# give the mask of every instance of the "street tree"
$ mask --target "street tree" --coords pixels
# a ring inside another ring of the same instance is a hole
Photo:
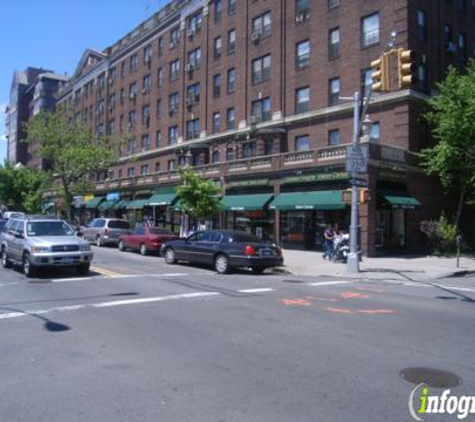
[[[9,162],[5,162],[4,166],[0,166],[0,202],[10,209],[22,211],[33,214],[42,212],[42,190],[49,185],[50,179],[48,174],[39,170],[29,168],[19,165],[12,166]]]
[[[421,154],[422,164],[428,175],[437,175],[445,191],[455,191],[458,195],[458,205],[453,224],[458,228],[464,204],[475,198],[475,60],[472,60],[464,74],[452,67],[449,69],[446,79],[438,85],[439,95],[432,97],[428,102],[430,110],[425,116],[431,126],[436,142],[432,147],[423,150]]]
[[[53,112],[39,113],[26,128],[28,136],[27,142],[38,142],[38,153],[40,157],[49,161],[52,166],[51,170],[55,181],[59,187],[57,194],[64,199],[66,206],[65,210],[69,219],[71,215],[71,204],[74,196],[94,189],[91,179],[92,174],[99,171],[106,171],[116,158],[120,147],[120,140],[114,139],[109,136],[95,134],[81,119],[76,118],[70,108],[62,107]]]
[[[221,201],[219,197],[221,193],[221,189],[215,186],[211,180],[207,179],[203,179],[190,168],[185,168],[180,168],[179,171],[182,183],[176,190],[177,194],[180,198],[182,210],[186,213],[197,219],[201,222],[214,216],[220,211]]]

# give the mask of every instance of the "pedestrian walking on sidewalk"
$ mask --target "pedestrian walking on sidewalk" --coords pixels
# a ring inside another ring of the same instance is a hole
[[[334,246],[333,242],[334,238],[334,232],[331,224],[328,224],[327,227],[324,232],[324,249],[323,258],[324,260],[328,257],[329,260],[331,260],[333,256],[333,252]]]

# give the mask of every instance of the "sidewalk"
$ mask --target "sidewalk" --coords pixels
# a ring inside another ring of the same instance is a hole
[[[460,257],[460,267],[456,268],[456,258],[448,258],[429,256],[408,256],[365,258],[360,263],[360,272],[355,274],[348,273],[346,263],[334,263],[323,259],[321,252],[307,251],[284,250],[284,267],[281,267],[283,271],[298,275],[362,278],[367,279],[406,280],[410,279],[420,281],[448,277],[459,274],[475,272],[475,255]]]

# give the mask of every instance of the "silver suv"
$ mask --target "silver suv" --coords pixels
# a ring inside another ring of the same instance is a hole
[[[103,246],[107,244],[111,244],[118,245],[120,236],[129,233],[131,229],[130,224],[127,220],[106,218],[98,218],[91,221],[83,231],[84,238],[86,241],[93,242],[98,246]]]
[[[24,273],[28,278],[35,275],[38,269],[46,267],[75,267],[80,275],[86,275],[89,271],[93,255],[89,244],[77,236],[72,228],[64,220],[41,216],[25,216],[27,217],[10,219],[4,227],[0,236],[2,264],[3,268],[10,268],[14,263],[22,265]]]

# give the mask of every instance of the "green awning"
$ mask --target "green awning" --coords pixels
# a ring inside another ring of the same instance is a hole
[[[137,200],[134,200],[127,203],[126,208],[127,210],[140,209],[141,209],[148,205],[148,200],[146,199],[141,199]]]
[[[383,198],[390,204],[393,209],[414,209],[417,207],[421,206],[421,203],[415,198],[407,195],[389,194],[383,194]]]
[[[129,202],[130,201],[120,200],[122,201],[115,202],[112,206],[111,208],[114,210],[117,210],[126,208],[126,207]]]
[[[87,202],[86,207],[88,209],[94,209],[98,207],[100,203],[104,200],[104,197],[95,197],[93,198]]]
[[[171,205],[176,201],[177,197],[178,196],[174,193],[157,193],[148,199],[148,205],[151,206],[164,206]]]
[[[98,208],[101,212],[102,211],[108,210],[113,208],[112,207],[119,201],[107,201],[107,200],[103,202],[98,206]]]
[[[269,208],[283,211],[300,210],[338,210],[345,209],[346,205],[342,200],[342,191],[313,191],[309,192],[305,192],[283,193],[276,196],[276,197],[271,203]]]
[[[263,210],[265,206],[269,203],[273,196],[273,194],[255,194],[251,195],[234,195],[224,196],[222,204],[222,210],[229,211],[250,211]]]

